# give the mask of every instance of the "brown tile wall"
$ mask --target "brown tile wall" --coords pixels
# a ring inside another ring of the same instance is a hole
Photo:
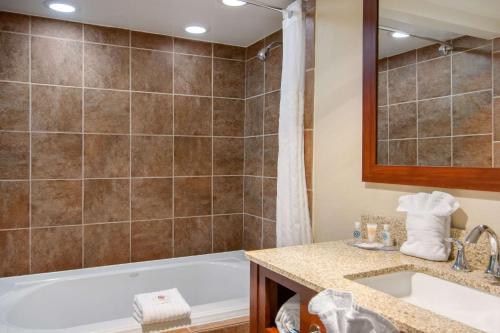
[[[144,33],[0,12],[0,254],[0,276],[18,275],[241,249],[243,245],[243,182],[259,181],[262,189],[262,177],[243,177],[245,132],[251,128],[245,124],[245,48],[200,42]],[[267,215],[272,220],[271,198],[275,181],[275,141],[259,132],[261,150],[266,149],[266,163],[254,172],[266,172]],[[266,97],[270,106],[276,104],[276,95],[263,93],[264,81],[262,77],[254,89],[260,94],[260,116]],[[268,135],[276,134],[274,109],[269,108]],[[276,72],[268,76],[267,90],[276,90]],[[279,50],[273,50],[273,57],[279,63]]]
[[[276,195],[278,144],[278,133],[282,52],[282,46],[277,46],[270,50],[267,60],[263,62],[255,57],[259,49],[274,41],[282,41],[282,32],[278,31],[246,48],[246,105],[245,120],[244,207],[244,216],[243,247],[247,250],[276,247]],[[309,0],[304,4],[306,15],[306,45],[304,138],[306,177],[310,209],[312,213],[312,176],[314,89],[314,59],[315,17],[316,8],[314,0]]]
[[[433,45],[379,60],[378,119],[378,163],[388,165],[456,166],[461,167],[500,167],[500,54],[497,46],[500,40],[485,40],[468,36],[463,36],[452,41],[455,50],[449,55],[445,56],[438,54],[438,45]]]

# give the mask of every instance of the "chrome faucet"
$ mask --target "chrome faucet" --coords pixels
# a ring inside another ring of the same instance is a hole
[[[476,243],[482,234],[486,232],[488,234],[488,238],[490,246],[491,254],[489,259],[489,263],[485,272],[485,273],[493,275],[495,278],[500,279],[500,249],[497,235],[491,228],[486,225],[479,225],[472,229],[469,233],[465,238],[465,243],[467,244]]]
[[[460,240],[452,238],[447,238],[446,241],[450,243],[453,243],[457,249],[457,253],[454,264],[452,265],[452,269],[458,271],[466,272],[470,272],[472,270],[466,258],[465,253],[465,246]]]

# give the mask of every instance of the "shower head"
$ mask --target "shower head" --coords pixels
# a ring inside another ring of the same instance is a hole
[[[269,52],[273,47],[274,46],[283,44],[281,42],[275,41],[273,42],[272,42],[263,48],[259,50],[257,54],[257,58],[262,61],[265,61],[267,58]]]

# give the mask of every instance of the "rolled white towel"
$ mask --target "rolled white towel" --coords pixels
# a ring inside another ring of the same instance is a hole
[[[139,294],[134,296],[134,302],[133,306],[134,310],[133,317],[140,323],[144,325],[163,322],[177,321],[182,319],[189,318],[191,313],[191,308],[176,288],[150,293]]]
[[[289,333],[298,332],[300,328],[300,299],[299,295],[295,295],[286,301],[280,309],[275,319],[275,322],[280,333]]]

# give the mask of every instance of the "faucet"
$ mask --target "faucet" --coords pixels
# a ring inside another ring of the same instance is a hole
[[[493,275],[495,278],[500,279],[500,248],[497,235],[491,228],[486,225],[478,225],[470,231],[468,235],[465,238],[465,243],[467,244],[476,243],[482,234],[486,232],[488,236],[491,252],[488,265],[485,273]]]

